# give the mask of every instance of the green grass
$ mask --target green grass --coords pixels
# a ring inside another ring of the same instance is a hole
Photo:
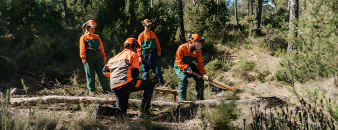
[[[215,108],[211,113],[206,113],[207,116],[206,117],[209,121],[214,129],[234,130],[238,129],[238,127],[233,124],[233,121],[238,120],[241,114],[241,109],[237,107],[237,104],[233,101],[229,103],[225,103],[224,100],[221,99],[220,105]]]
[[[267,80],[265,78],[272,73],[268,71],[264,71],[261,73],[260,71],[258,74],[257,79],[263,83]]]
[[[210,62],[205,65],[205,69],[208,71],[213,70],[223,71],[227,71],[230,70],[230,62],[225,60],[226,59],[213,58]]]
[[[255,61],[248,61],[246,58],[244,59],[240,61],[239,60],[240,68],[239,70],[241,70],[239,71],[243,73],[249,71],[253,71],[256,65]]]

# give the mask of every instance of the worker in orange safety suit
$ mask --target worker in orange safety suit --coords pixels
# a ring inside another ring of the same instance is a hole
[[[128,106],[128,101],[130,93],[132,92],[144,90],[143,97],[141,104],[141,112],[140,116],[143,114],[149,114],[150,104],[154,87],[154,85],[149,79],[145,80],[139,79],[139,62],[137,53],[135,53],[137,45],[139,45],[136,39],[131,37],[125,41],[124,46],[124,50],[109,60],[107,64],[104,67],[102,71],[104,75],[110,78],[110,84],[111,88],[114,92],[116,100],[116,107],[102,107],[98,104],[94,106],[94,111],[91,118],[96,118],[98,114],[111,115],[122,115],[126,114]]]
[[[187,36],[190,42],[180,45],[177,50],[176,55],[174,66],[174,68],[179,79],[179,87],[178,85],[179,93],[179,97],[180,101],[185,101],[186,99],[187,87],[188,82],[187,78],[188,78],[192,77],[196,82],[196,99],[199,100],[204,100],[203,92],[204,84],[204,80],[208,80],[208,75],[207,77],[206,72],[202,58],[202,45],[203,41],[198,34],[189,34],[188,32]],[[200,74],[203,75],[204,79],[192,74],[192,72],[195,72]],[[193,61],[196,61],[197,65],[193,64]]]
[[[104,92],[105,91],[109,92],[112,90],[110,90],[108,78],[103,75],[102,71],[101,71],[106,61],[106,55],[104,51],[104,47],[100,38],[98,35],[94,34],[95,30],[97,26],[96,22],[94,20],[90,20],[83,24],[83,28],[87,29],[86,30],[85,34],[82,35],[80,39],[80,46],[79,44],[80,50],[80,56],[84,65],[85,73],[86,71],[87,84],[90,95],[93,95],[95,90],[95,72],[96,72],[100,81],[102,87]]]
[[[161,56],[161,49],[160,44],[157,37],[155,33],[151,31],[151,25],[154,23],[150,20],[146,18],[145,20],[141,22],[144,27],[144,31],[138,36],[138,43],[142,46],[137,49],[137,53],[139,57],[139,62],[141,62],[142,66],[142,76],[144,80],[149,79],[149,75],[148,73],[150,68],[152,69],[155,75],[156,79],[160,86],[163,86],[164,84],[163,78],[161,70],[161,64],[160,66],[159,56]]]

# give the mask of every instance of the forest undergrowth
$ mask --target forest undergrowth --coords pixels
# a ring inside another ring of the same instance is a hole
[[[0,20],[0,65],[2,69],[0,77],[0,92],[2,102],[0,108],[0,129],[16,129],[239,129],[254,130],[269,129],[336,129],[338,117],[338,105],[336,101],[338,96],[338,76],[337,52],[338,17],[336,1],[304,0],[300,1],[301,16],[297,19],[291,19],[297,26],[296,30],[289,29],[289,14],[284,0],[278,1],[275,7],[268,4],[264,5],[260,29],[254,29],[256,15],[242,12],[238,15],[239,25],[235,25],[235,19],[232,15],[234,3],[221,1],[221,5],[215,1],[194,3],[190,0],[183,1],[185,32],[198,33],[206,41],[203,47],[203,60],[208,76],[214,80],[236,88],[234,92],[219,87],[209,82],[205,82],[204,94],[205,100],[220,100],[220,105],[202,106],[197,106],[193,104],[181,104],[177,106],[159,107],[152,106],[151,111],[156,117],[135,117],[139,112],[139,105],[131,106],[126,116],[122,117],[103,116],[96,120],[89,119],[95,103],[87,104],[38,104],[34,106],[11,106],[9,102],[10,98],[17,97],[27,98],[31,97],[55,95],[62,96],[89,96],[83,66],[78,56],[78,38],[84,33],[80,25],[89,19],[95,19],[100,25],[97,31],[104,43],[107,56],[111,57],[121,51],[123,41],[130,36],[136,37],[143,30],[140,21],[148,17],[155,21],[153,31],[157,34],[163,49],[160,59],[165,82],[164,89],[178,90],[178,79],[173,66],[176,50],[184,41],[180,41],[177,24],[177,3],[172,1],[155,2],[152,8],[149,0],[134,0],[111,2],[105,0],[95,3],[85,0],[80,1],[68,0],[66,20],[64,2],[54,1],[6,1],[0,5],[0,16],[4,19]],[[174,95],[154,92],[152,100],[168,102],[174,102]],[[187,100],[195,100],[195,82],[189,78]],[[96,76],[97,98],[114,98],[113,94],[103,93],[100,83]],[[129,98],[141,100],[143,92],[133,92]],[[243,103],[236,103],[236,101],[249,100],[259,98],[257,102]],[[157,85],[154,74],[150,72],[151,80]],[[288,43],[292,43],[292,50],[288,50]],[[19,89],[11,96],[10,90]],[[296,32],[296,36],[289,36],[290,32]],[[5,12],[16,13],[11,15]]]

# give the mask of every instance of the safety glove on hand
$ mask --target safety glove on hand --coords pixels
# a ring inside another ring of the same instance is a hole
[[[186,69],[187,73],[192,74],[192,70],[190,66],[186,68],[188,69],[187,70]]]
[[[157,51],[157,55],[160,56],[161,56],[161,51]]]
[[[139,62],[142,62],[142,57],[139,57]]]
[[[205,74],[203,74],[203,78],[204,80],[208,80],[209,79],[207,75]]]
[[[82,59],[82,63],[85,64],[87,64],[87,60],[86,59]]]

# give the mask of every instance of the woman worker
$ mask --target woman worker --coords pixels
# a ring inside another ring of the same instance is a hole
[[[100,81],[103,91],[111,91],[109,83],[108,78],[103,75],[102,71],[104,64],[106,61],[106,54],[105,54],[102,42],[99,36],[95,34],[94,33],[97,26],[96,22],[93,20],[89,20],[88,22],[84,23],[82,27],[86,29],[86,33],[82,35],[80,39],[80,56],[84,65],[84,67],[86,74],[87,84],[89,92],[89,95],[93,96],[94,95],[95,87],[95,72],[96,72]]]

